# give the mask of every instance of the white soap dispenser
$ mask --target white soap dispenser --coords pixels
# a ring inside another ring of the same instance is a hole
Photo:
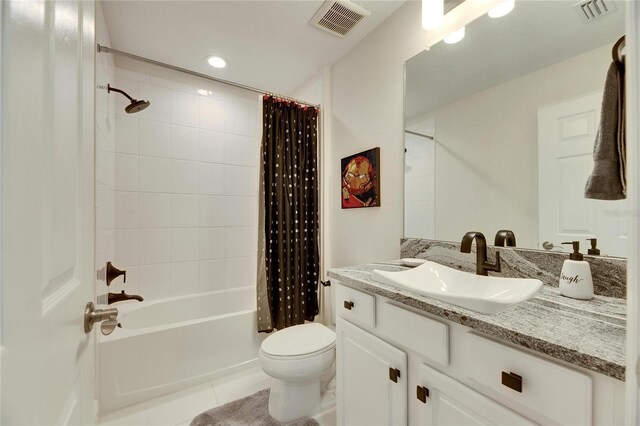
[[[584,260],[583,256],[580,252],[579,241],[573,241],[571,242],[564,242],[561,244],[573,244],[573,250],[568,259],[564,261],[559,283],[560,293],[565,296],[577,299],[587,300],[593,298],[593,282],[589,263]]]

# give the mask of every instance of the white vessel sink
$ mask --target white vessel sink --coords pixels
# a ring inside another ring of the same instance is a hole
[[[531,298],[540,290],[543,284],[540,280],[534,279],[492,277],[478,275],[453,269],[433,262],[428,261],[417,267],[409,270],[397,272],[390,272],[377,270],[373,270],[373,278],[379,282],[401,288],[471,310],[484,314],[492,314]]]

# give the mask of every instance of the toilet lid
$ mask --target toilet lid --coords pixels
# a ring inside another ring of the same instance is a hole
[[[261,346],[262,350],[267,354],[274,356],[299,356],[321,351],[334,344],[336,337],[334,332],[322,324],[314,323],[310,323],[289,327],[278,331],[264,340]]]

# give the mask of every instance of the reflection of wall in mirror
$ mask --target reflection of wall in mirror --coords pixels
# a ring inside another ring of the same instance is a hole
[[[404,198],[405,202],[404,219],[404,235],[409,235],[413,237],[435,239],[435,149],[433,140],[421,135],[433,135],[434,120],[430,119],[407,127],[407,129],[420,134],[405,133],[405,189]]]
[[[428,114],[437,120],[438,129],[435,146],[437,161],[435,180],[437,203],[435,210],[435,239],[457,241],[467,230],[478,230],[492,236],[498,229],[513,229],[517,235],[519,246],[534,248],[538,246],[537,167],[537,108],[602,90],[607,67],[611,59],[611,47],[607,45],[474,94],[439,108]]]

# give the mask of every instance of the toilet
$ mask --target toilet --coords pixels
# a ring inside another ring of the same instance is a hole
[[[272,383],[268,407],[270,415],[276,420],[282,422],[288,422],[303,417],[309,417],[319,413],[321,408],[321,383],[332,371],[335,360],[335,347],[336,333],[321,323],[308,323],[279,330],[262,341],[259,358],[263,371],[272,378]]]

